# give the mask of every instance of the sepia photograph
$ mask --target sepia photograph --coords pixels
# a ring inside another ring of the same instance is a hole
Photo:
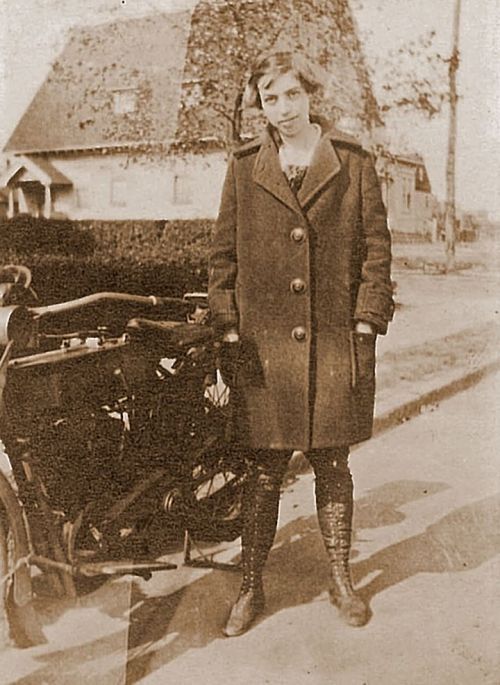
[[[499,685],[500,668],[500,11],[494,0],[89,0],[0,0],[0,684],[5,685],[426,685]]]

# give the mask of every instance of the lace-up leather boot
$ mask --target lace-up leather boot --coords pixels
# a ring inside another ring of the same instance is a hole
[[[242,561],[243,579],[237,600],[233,606],[223,632],[228,637],[238,636],[247,631],[259,614],[263,611],[265,603],[262,576],[264,566],[273,543],[278,519],[280,487],[287,461],[280,452],[267,454],[259,451],[250,466],[249,475],[244,495],[244,521],[242,535]]]
[[[353,487],[351,474],[347,464],[348,449],[343,452],[332,450],[329,456],[323,454],[321,467],[312,460],[316,475],[316,497],[318,520],[324,543],[330,563],[331,579],[330,597],[333,604],[337,606],[344,621],[351,626],[361,626],[367,624],[369,613],[367,605],[355,592],[352,585],[349,562],[352,533],[353,501]]]

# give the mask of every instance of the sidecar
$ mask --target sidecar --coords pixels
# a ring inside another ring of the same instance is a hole
[[[232,415],[227,390],[216,370],[218,343],[207,321],[206,298],[199,294],[164,305],[184,312],[184,319],[145,318],[160,299],[110,294],[94,295],[72,303],[63,303],[47,308],[0,307],[0,389],[1,393],[0,434],[4,447],[0,461],[0,640],[24,646],[44,640],[37,618],[33,569],[39,570],[37,579],[52,596],[75,597],[81,580],[130,573],[148,578],[153,571],[174,569],[175,565],[165,559],[165,549],[147,547],[152,537],[159,530],[185,542],[185,563],[194,563],[190,557],[191,538],[211,540],[235,539],[241,531],[241,492],[245,477],[244,461],[231,443],[227,428]],[[103,300],[120,306],[119,316],[103,316]],[[80,329],[67,313],[75,309]]]

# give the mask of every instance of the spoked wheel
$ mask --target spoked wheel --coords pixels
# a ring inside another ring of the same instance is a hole
[[[187,513],[187,529],[196,539],[211,541],[233,540],[241,534],[241,497],[245,474],[244,464],[237,453],[226,452],[217,447],[208,450],[192,463],[192,475],[190,487],[190,501]]]
[[[10,558],[11,556],[9,549],[12,543],[11,536],[8,532],[5,523],[0,516],[0,649],[11,644],[10,635],[9,598],[11,580],[9,576],[11,568]]]
[[[246,475],[245,462],[242,454],[232,440],[232,413],[231,392],[217,372],[214,383],[205,389],[203,407],[203,417],[196,423],[201,445],[195,449],[189,464],[186,521],[188,531],[197,539],[208,541],[232,540],[240,535],[242,523],[241,504],[242,491]]]
[[[42,643],[46,641],[41,628],[39,620],[32,601],[20,607],[15,601],[13,573],[16,566],[16,557],[14,537],[9,527],[7,517],[4,511],[0,509],[0,649],[8,646],[27,647]]]

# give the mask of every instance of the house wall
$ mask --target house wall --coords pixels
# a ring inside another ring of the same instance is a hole
[[[133,157],[126,153],[101,154],[95,153],[68,155],[50,158],[51,163],[72,181],[74,187],[54,190],[53,204],[54,212],[75,220],[92,219],[110,220],[141,219],[159,220],[168,219],[212,218],[217,214],[226,165],[226,157],[221,151],[204,155],[168,156],[158,156],[146,155]]]
[[[390,168],[391,181],[388,182],[382,179],[382,191],[388,214],[389,225],[392,232],[425,234],[432,235],[432,219],[433,207],[432,194],[415,190],[416,168],[408,165],[394,164]]]

